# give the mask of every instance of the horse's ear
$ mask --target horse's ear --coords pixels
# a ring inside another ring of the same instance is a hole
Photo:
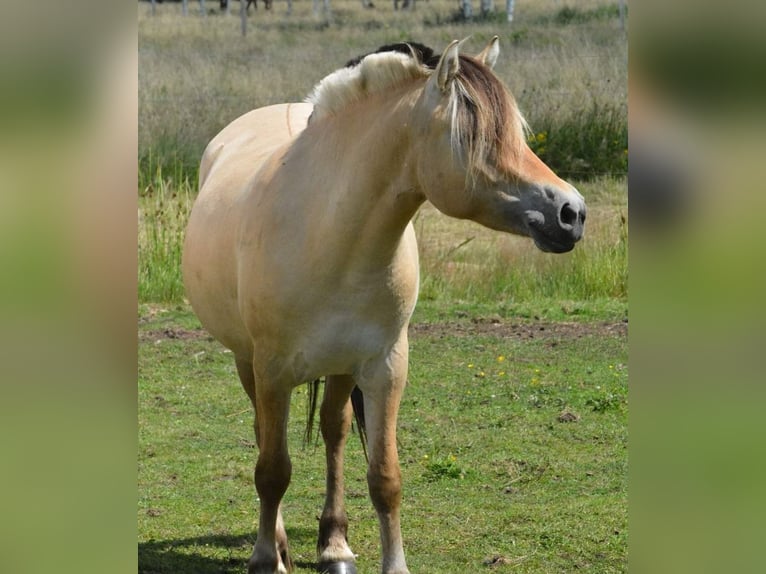
[[[486,46],[476,57],[477,60],[491,69],[495,66],[499,53],[499,38],[496,34]]]
[[[452,81],[455,77],[459,70],[459,47],[460,41],[454,40],[444,51],[438,63],[434,73],[436,77],[438,87],[442,92],[446,91]]]

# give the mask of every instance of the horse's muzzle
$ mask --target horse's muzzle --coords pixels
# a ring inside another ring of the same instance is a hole
[[[572,188],[572,193],[563,194],[559,191],[546,190],[546,195],[549,201],[539,209],[526,211],[526,220],[530,235],[539,249],[546,252],[561,253],[571,251],[583,235],[587,209],[584,201],[578,192]]]

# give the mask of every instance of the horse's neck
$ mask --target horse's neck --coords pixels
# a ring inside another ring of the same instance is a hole
[[[355,244],[375,246],[382,256],[395,249],[408,223],[424,200],[416,186],[415,169],[409,122],[414,97],[405,93],[393,93],[386,98],[382,97],[352,105],[348,112],[332,118],[326,118],[310,125],[306,130],[302,149],[303,161],[314,179],[311,199],[317,221],[325,217],[325,232],[330,237],[336,234],[342,235],[339,240],[352,240]]]

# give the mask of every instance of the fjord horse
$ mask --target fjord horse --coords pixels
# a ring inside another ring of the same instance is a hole
[[[287,444],[288,413],[291,393],[297,386],[325,375],[325,390],[320,409],[320,428],[326,447],[326,499],[319,523],[318,558],[320,572],[356,573],[354,555],[348,545],[343,472],[344,447],[352,416],[350,395],[355,385],[363,392],[367,436],[369,493],[379,520],[383,574],[408,574],[400,529],[401,478],[396,443],[397,415],[408,372],[408,325],[418,295],[418,253],[411,219],[426,199],[448,216],[470,219],[493,229],[531,237],[542,251],[568,252],[582,236],[586,207],[577,189],[557,177],[526,145],[524,120],[509,92],[491,70],[499,53],[497,36],[475,57],[460,54],[460,42],[452,42],[440,57],[421,44],[396,44],[355,60],[318,82],[306,103],[274,105],[249,112],[226,126],[209,144],[201,160],[199,194],[189,220],[183,257],[184,280],[189,300],[205,328],[234,354],[239,377],[255,409],[255,436],[260,451],[253,476],[260,501],[259,525],[248,574],[286,573],[292,568],[280,505],[292,476]]]

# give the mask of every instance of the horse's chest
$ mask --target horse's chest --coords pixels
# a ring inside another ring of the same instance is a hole
[[[417,294],[417,265],[410,260],[408,253],[401,251],[392,264],[373,270],[360,270],[351,263],[334,262],[312,267],[313,273],[304,273],[307,267],[295,266],[280,268],[276,261],[268,280],[251,283],[245,320],[256,339],[254,347],[278,358],[279,363],[288,365],[296,384],[326,374],[352,374],[370,359],[384,355],[399,340],[413,310]],[[302,274],[299,279],[287,276],[288,272]]]
[[[371,359],[385,354],[397,339],[398,335],[395,330],[381,324],[356,320],[352,321],[341,317],[336,317],[311,325],[306,325],[304,330],[284,339],[278,346],[280,351],[272,367],[285,374],[296,384],[330,374],[353,374],[365,363]]]
[[[273,369],[293,380],[297,384],[329,374],[353,374],[367,361],[386,354],[399,338],[408,321],[409,315],[394,306],[379,306],[356,305],[350,300],[343,302],[331,296],[324,304],[318,303],[316,307],[304,307],[300,304],[285,313],[284,321],[269,326],[256,337],[255,353],[263,352],[261,359],[271,365],[269,370]]]

